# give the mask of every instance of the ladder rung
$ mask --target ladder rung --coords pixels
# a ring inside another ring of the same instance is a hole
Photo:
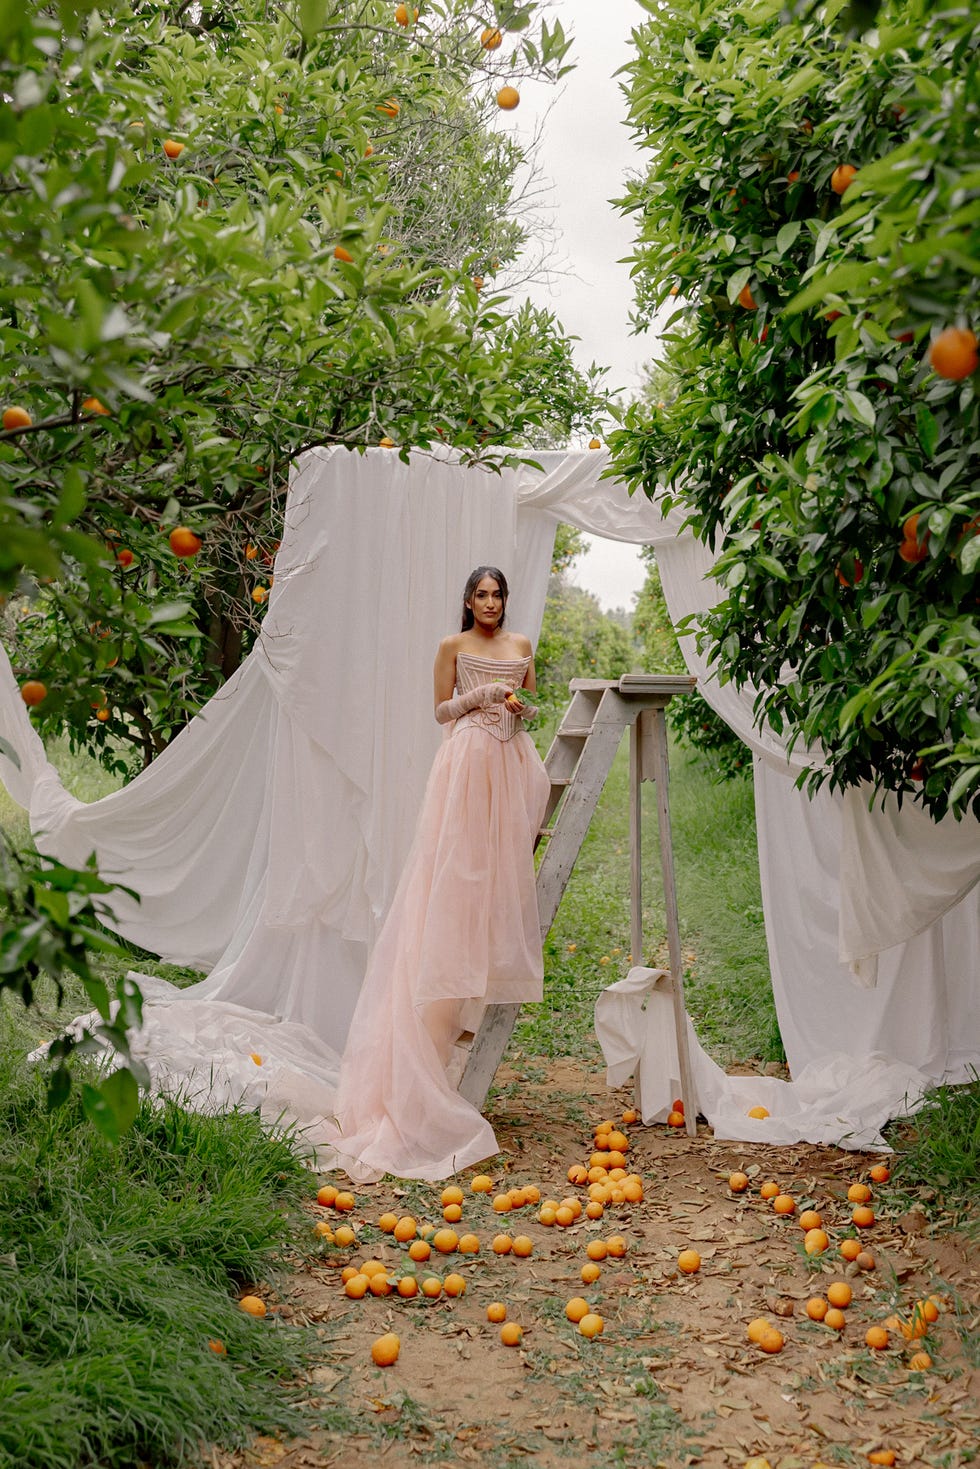
[[[586,738],[593,733],[593,726],[584,726],[580,727],[559,728],[556,734],[560,737],[565,737]]]
[[[556,788],[560,787],[565,788],[569,786],[573,783],[573,777],[569,777],[567,778],[550,778],[552,787]]]
[[[546,826],[539,829],[537,835],[539,839],[547,839],[554,835],[554,828],[552,827]]]

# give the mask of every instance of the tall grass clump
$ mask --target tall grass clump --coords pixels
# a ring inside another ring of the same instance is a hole
[[[254,1320],[237,1307],[237,1285],[261,1281],[288,1240],[290,1210],[308,1184],[308,1175],[285,1138],[272,1137],[253,1114],[237,1112],[211,1117],[186,1112],[173,1101],[144,1101],[132,1130],[115,1146],[85,1121],[76,1095],[54,1112],[47,1111],[43,1078],[10,1052],[0,1062],[0,1467],[67,1469],[197,1462],[204,1444],[242,1445],[256,1432],[273,1432],[300,1425],[285,1384],[297,1371],[312,1344],[305,1331],[274,1319]],[[227,1354],[219,1356],[210,1343],[223,1343]]]
[[[942,1085],[929,1092],[922,1107],[910,1120],[897,1122],[890,1129],[889,1140],[896,1152],[892,1173],[892,1184],[900,1191],[925,1190],[940,1210],[957,1214],[972,1234],[980,1233],[977,1204],[980,1187],[980,1079],[975,1072],[973,1082],[963,1085]]]

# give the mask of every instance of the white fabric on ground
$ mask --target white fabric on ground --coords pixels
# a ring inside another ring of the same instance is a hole
[[[384,449],[355,454],[338,449],[309,452],[295,470],[263,633],[242,668],[150,768],[121,791],[87,807],[65,793],[33,730],[4,657],[0,657],[0,734],[19,752],[21,769],[0,755],[0,774],[14,798],[28,806],[40,848],[75,864],[95,851],[104,872],[141,891],[142,903],[116,899],[119,931],[169,960],[211,970],[190,993],[153,989],[145,1039],[168,1073],[184,1054],[195,1077],[224,1068],[226,1095],[265,1096],[271,1115],[290,1097],[291,1115],[315,1135],[329,1108],[328,1079],[345,1037],[371,945],[394,893],[440,733],[431,715],[431,664],[439,637],[458,627],[460,590],[474,564],[498,564],[512,581],[509,624],[536,639],[544,606],[554,529],[560,519],[602,536],[655,545],[672,617],[710,605],[719,589],[706,575],[711,555],[653,503],[602,477],[609,459],[604,452],[536,454],[540,469],[463,468],[448,451],[413,453],[408,464]],[[940,837],[914,807],[869,812],[862,792],[845,802],[824,792],[813,804],[792,785],[800,754],[787,761],[778,738],[754,730],[751,694],[713,680],[688,639],[684,650],[707,699],[755,751],[763,898],[778,1015],[795,1075],[831,1056],[836,1035],[862,1077],[868,1053],[880,1051],[935,1080],[959,1079],[980,1062],[977,981],[980,845],[977,822],[943,823]],[[878,951],[878,988],[860,990],[840,962],[867,965]],[[225,1014],[231,1039],[223,1053],[213,1021]],[[310,1041],[307,1067],[300,1035],[286,1027],[305,1027]],[[245,1044],[264,1058],[245,1065]]]

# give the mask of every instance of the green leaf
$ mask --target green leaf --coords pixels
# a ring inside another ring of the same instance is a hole
[[[798,220],[792,220],[783,225],[779,230],[776,237],[776,246],[777,252],[781,257],[794,244],[799,235],[803,223]]]
[[[876,425],[876,416],[874,407],[866,395],[857,390],[845,390],[843,396],[845,402],[851,411],[851,416],[869,428],[874,429]]]
[[[304,39],[308,44],[314,41],[325,25],[330,7],[330,0],[299,0],[298,8],[300,29]]]

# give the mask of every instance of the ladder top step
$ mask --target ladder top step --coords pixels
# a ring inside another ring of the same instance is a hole
[[[569,690],[590,695],[601,694],[610,689],[625,697],[645,697],[666,702],[672,697],[690,693],[695,689],[698,680],[693,676],[634,674],[627,674],[616,680],[572,679],[569,684]]]
[[[550,777],[550,782],[553,788],[558,787],[562,787],[562,788],[570,786],[573,782],[574,777],[560,778]]]

